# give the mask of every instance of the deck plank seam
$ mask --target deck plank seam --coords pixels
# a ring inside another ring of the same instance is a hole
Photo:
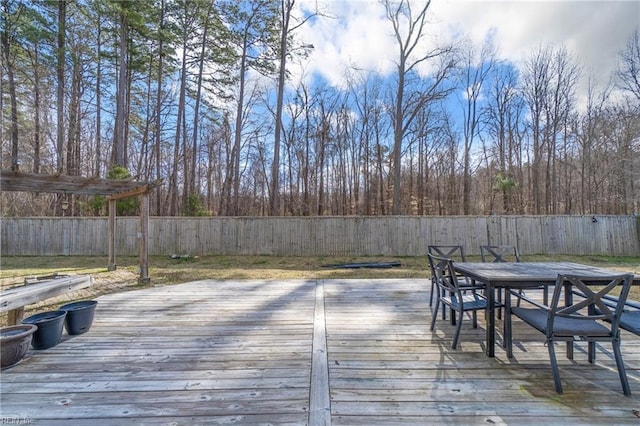
[[[324,284],[323,280],[316,281],[315,296],[315,305],[312,349],[312,358],[310,392],[309,426],[323,425],[331,426],[331,414],[328,361],[326,328],[324,290]]]

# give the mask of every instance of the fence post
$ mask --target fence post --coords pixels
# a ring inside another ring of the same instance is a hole
[[[108,222],[108,271],[112,271],[116,270],[116,258],[115,254],[116,238],[116,227],[115,223],[116,211],[116,199],[109,199],[108,202],[109,215]]]

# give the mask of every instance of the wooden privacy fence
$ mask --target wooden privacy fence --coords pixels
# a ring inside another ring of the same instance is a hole
[[[423,216],[383,216],[373,217],[151,217],[149,221],[149,255],[293,255],[408,256],[425,255],[429,244],[462,244],[468,254],[478,254],[480,244],[500,244],[516,245],[522,254],[627,255],[640,255],[639,221],[637,217],[627,216],[572,216],[459,216],[444,217]],[[107,256],[107,218],[2,218],[0,254],[45,256],[52,255]],[[139,218],[117,218],[116,223],[116,252],[120,255],[136,255],[139,236]]]

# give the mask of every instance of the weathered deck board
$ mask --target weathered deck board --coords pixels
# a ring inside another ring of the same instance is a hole
[[[461,337],[461,349],[450,350],[453,326],[440,318],[433,333],[429,331],[428,280],[301,280],[297,281],[205,281],[119,293],[100,298],[93,327],[87,334],[64,338],[59,345],[44,351],[30,351],[23,362],[1,372],[1,418],[57,425],[113,424],[118,425],[226,423],[245,424],[329,424],[341,425],[416,424],[639,424],[634,410],[640,410],[640,338],[623,332],[623,352],[633,396],[623,397],[610,348],[602,346],[595,365],[588,364],[584,346],[577,347],[574,362],[559,357],[565,394],[555,394],[547,353],[539,335],[522,324],[514,322],[514,360],[508,360],[500,347],[494,360],[484,356],[484,328],[482,314],[476,330],[466,318]]]
[[[632,424],[640,421],[632,409],[640,407],[640,340],[630,334],[623,334],[625,343],[623,350],[633,393],[631,398],[622,397],[614,362],[609,355],[611,348],[598,352],[596,365],[588,365],[585,350],[576,350],[575,361],[559,359],[565,388],[564,395],[555,394],[547,353],[538,333],[521,324],[514,323],[514,361],[508,360],[499,348],[495,360],[484,356],[484,330],[480,314],[480,328],[474,330],[467,318],[461,334],[461,350],[450,350],[454,327],[439,318],[434,334],[429,331],[431,315],[425,283],[405,281],[416,287],[396,286],[380,281],[343,284],[338,281],[325,284],[325,295],[333,424],[393,424],[408,423],[485,424],[489,423],[540,424],[542,418],[546,424]]]
[[[2,415],[41,420],[46,423],[70,418],[85,424],[92,422],[114,424],[135,419],[135,424],[175,422],[179,424],[191,424],[206,420],[265,423],[271,419],[280,419],[289,424],[303,424],[308,420],[311,346],[313,329],[316,282],[301,281],[272,282],[220,282],[208,281],[116,294],[100,298],[93,327],[87,334],[69,338],[50,350],[30,353],[30,359],[2,373]]]

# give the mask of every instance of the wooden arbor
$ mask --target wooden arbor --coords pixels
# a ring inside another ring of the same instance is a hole
[[[140,229],[138,235],[139,269],[139,283],[146,283],[150,282],[148,263],[148,247],[149,207],[148,194],[154,188],[160,185],[160,181],[151,183],[128,180],[104,179],[99,178],[62,175],[51,175],[27,173],[2,169],[0,173],[0,189],[4,191],[45,192],[62,194],[101,195],[105,196],[109,202],[108,237],[108,270],[116,270],[115,255],[115,232],[116,200],[136,196],[140,197]]]

